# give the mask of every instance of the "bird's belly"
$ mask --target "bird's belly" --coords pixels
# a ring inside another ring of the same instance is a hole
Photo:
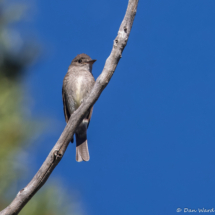
[[[82,104],[84,100],[88,95],[92,88],[95,81],[94,80],[93,76],[87,72],[83,71],[79,71],[79,74],[75,76],[71,76],[70,79],[68,79],[67,91],[68,107],[70,114],[71,114]]]
[[[86,78],[84,76],[81,76],[77,77],[75,84],[75,89],[74,96],[75,106],[76,110],[81,104],[87,95],[88,93],[88,89],[89,87],[87,81],[86,83]]]
[[[75,91],[74,97],[75,97],[74,99],[76,104],[76,108],[78,108],[82,102],[83,98],[83,89],[84,91],[82,84],[83,86],[83,77],[81,76],[79,77],[78,77],[76,82]]]

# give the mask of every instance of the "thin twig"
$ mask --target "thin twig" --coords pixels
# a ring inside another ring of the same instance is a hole
[[[103,70],[99,77],[98,77],[94,86],[89,96],[81,105],[71,116],[69,121],[61,135],[59,139],[51,151],[39,170],[30,182],[24,189],[20,190],[15,198],[9,206],[0,212],[0,215],[14,215],[18,214],[25,205],[44,184],[56,166],[60,161],[63,156],[76,128],[80,123],[82,121],[85,114],[94,104],[97,100],[102,92],[109,82],[114,72],[121,57],[122,52],[126,45],[132,27],[136,12],[138,3],[139,0],[129,0],[127,10],[124,18],[119,29],[118,34],[114,42],[112,50],[110,55],[107,59]]]

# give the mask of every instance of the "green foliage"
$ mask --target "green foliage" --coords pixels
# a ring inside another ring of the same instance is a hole
[[[17,161],[19,154],[23,152],[23,149],[27,144],[35,130],[35,122],[27,117],[24,110],[23,102],[23,98],[25,95],[20,82],[23,75],[23,72],[28,64],[34,59],[36,51],[31,45],[27,44],[21,39],[18,31],[13,26],[14,22],[20,21],[23,16],[23,12],[25,8],[23,5],[18,5],[16,0],[16,6],[0,1],[0,211],[7,206],[16,194],[10,192],[11,189],[17,182],[23,174],[27,172],[28,168],[25,164],[21,165],[17,165]],[[43,215],[47,215],[68,214],[69,210],[67,202],[69,198],[62,191],[56,183],[51,185],[49,184],[34,196],[20,214],[25,215],[34,215],[38,214]],[[19,166],[25,166],[25,168]]]
[[[56,184],[55,184],[50,185],[49,183],[49,187],[47,189],[39,191],[30,201],[24,208],[21,212],[21,215],[39,215],[37,214],[46,215],[68,214],[69,210],[71,213],[71,209],[68,207],[69,203],[68,201],[69,197],[64,194],[60,189],[56,189]],[[74,213],[74,212],[71,214],[80,214],[78,213]]]
[[[8,188],[17,175],[15,171],[9,171],[13,169],[14,164],[13,162],[13,158],[21,149],[21,148],[29,134],[27,129],[30,122],[24,120],[21,113],[21,95],[20,97],[21,92],[19,85],[13,81],[11,81],[4,77],[1,77],[0,80],[0,142],[1,146],[0,155],[0,173],[1,171],[0,178],[0,195],[2,195]]]

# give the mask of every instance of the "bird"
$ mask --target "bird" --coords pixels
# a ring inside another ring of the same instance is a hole
[[[78,109],[78,108],[88,96],[92,89],[95,83],[95,80],[92,74],[92,67],[96,60],[92,60],[91,57],[86,54],[79,54],[73,59],[63,80],[62,94],[63,102],[63,107],[66,123],[68,123],[70,117],[73,112]],[[86,114],[84,118],[80,124],[79,124],[74,133],[76,138],[76,161],[78,162],[85,161],[89,161],[90,157],[89,154],[87,136],[87,129],[89,125],[92,114],[93,106]],[[71,141],[73,144],[73,136]]]

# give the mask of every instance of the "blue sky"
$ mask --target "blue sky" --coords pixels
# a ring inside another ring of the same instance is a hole
[[[214,112],[215,108],[215,27],[215,0],[146,0],[139,2],[136,18],[126,47],[113,77],[94,107],[94,111],[88,131],[89,152],[91,158],[89,162],[76,163],[75,158],[75,145],[70,144],[62,160],[51,176],[60,178],[68,191],[73,195],[73,190],[77,190],[86,214],[90,215],[131,214],[164,214],[168,215],[177,214],[176,209],[181,208],[199,209],[204,207],[208,209],[215,208],[215,173],[214,169],[215,159],[215,116]],[[106,59],[109,55],[127,6],[127,1],[118,0],[96,1],[51,1],[35,0],[36,14],[32,24],[42,48],[42,54],[38,63],[32,68],[26,80],[26,85],[30,94],[33,98],[32,111],[33,117],[45,117],[50,121],[47,130],[30,148],[29,153],[36,162],[33,169],[36,172],[59,137],[65,126],[61,94],[62,82],[71,61],[77,54],[85,53],[97,60],[93,68],[93,74],[96,79],[101,72]]]

